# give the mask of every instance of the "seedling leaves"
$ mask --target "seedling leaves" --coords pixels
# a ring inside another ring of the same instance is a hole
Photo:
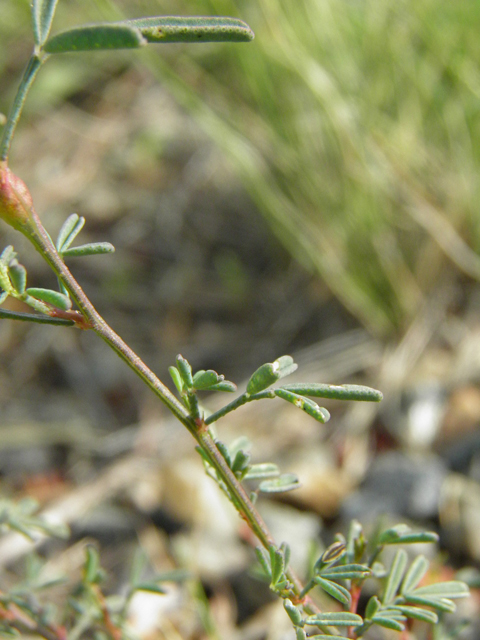
[[[126,24],[113,23],[98,24],[86,25],[58,33],[49,39],[45,44],[44,48],[47,53],[55,54],[68,52],[89,51],[138,48],[147,43],[138,29]]]

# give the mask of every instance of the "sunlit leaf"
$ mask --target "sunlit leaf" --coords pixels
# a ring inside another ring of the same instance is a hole
[[[314,383],[294,383],[296,384],[281,385],[286,389],[298,394],[313,397],[327,398],[340,400],[369,401],[378,402],[383,399],[383,394],[377,390],[366,386],[358,385],[337,385]]]
[[[253,32],[245,22],[234,18],[224,17],[192,17],[162,16],[160,17],[150,17],[128,20],[118,24],[130,25],[140,30],[144,38],[150,43],[165,43],[186,42],[191,43],[214,42],[248,42],[254,38]]]
[[[317,405],[314,401],[287,390],[284,387],[273,390],[276,396],[292,404],[320,422],[323,423],[327,422],[330,418],[330,413],[324,408]]]
[[[170,366],[168,370],[173,381],[179,393],[182,393],[183,389],[183,381],[181,376],[177,368],[173,366]]]
[[[98,242],[96,243],[91,243],[70,248],[62,250],[62,255],[65,257],[79,257],[93,255],[97,255],[113,253],[115,250],[114,246],[108,242]]]
[[[138,48],[147,43],[139,29],[126,24],[116,23],[97,24],[86,25],[67,30],[59,33],[51,37],[45,44],[44,48],[47,53],[54,54],[69,52],[90,51]]]
[[[371,574],[371,570],[366,565],[354,564],[348,564],[346,565],[341,565],[333,567],[327,567],[320,572],[320,575],[325,578],[332,579],[363,579]]]
[[[63,294],[54,290],[38,288],[28,288],[26,292],[29,296],[63,310],[68,310],[71,308],[72,304],[71,300]]]

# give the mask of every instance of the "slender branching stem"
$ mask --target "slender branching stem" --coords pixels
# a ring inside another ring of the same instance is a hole
[[[189,431],[208,456],[211,463],[228,488],[233,503],[242,517],[248,524],[262,545],[267,548],[276,544],[266,525],[241,484],[227,464],[209,432],[206,422],[191,415],[186,407],[179,401],[142,360],[114,331],[98,313],[64,262],[43,226],[36,212],[32,208],[32,215],[36,228],[28,234],[33,244],[50,266],[56,275],[66,288],[79,308],[85,320],[84,328],[91,329],[111,347],[145,383],[169,409],[173,414]],[[299,599],[304,587],[293,571],[288,570],[287,574]],[[272,397],[269,391],[265,391],[244,398],[240,405],[251,400]]]
[[[252,395],[245,393],[217,411],[208,416],[205,420],[205,424],[209,425],[212,424],[229,413],[237,409],[243,405],[254,400],[269,399],[274,399],[276,396],[272,390],[266,390]]]
[[[34,53],[30,59],[27,65],[5,125],[0,143],[0,161],[7,161],[11,143],[15,130],[23,109],[28,92],[42,64],[45,59]]]

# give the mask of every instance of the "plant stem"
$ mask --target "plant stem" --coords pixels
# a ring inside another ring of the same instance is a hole
[[[194,420],[186,408],[170,391],[131,348],[120,338],[98,313],[58,253],[34,209],[30,210],[36,227],[29,232],[28,236],[32,243],[47,262],[68,291],[80,310],[86,321],[85,328],[90,328],[108,344],[147,385],[189,431],[208,456],[212,465],[228,488],[234,505],[241,516],[248,524],[263,546],[268,549],[272,545],[277,546],[266,525],[241,484],[226,463],[209,432],[207,422],[200,419]],[[288,569],[287,575],[299,599],[303,586],[293,571]],[[262,397],[272,397],[268,391],[246,397],[240,404]],[[306,603],[307,608],[313,613],[316,609],[312,603]]]
[[[10,149],[11,142],[18,122],[22,112],[28,92],[45,58],[41,58],[34,52],[28,63],[23,76],[6,123],[4,128],[0,145],[0,161],[7,161]]]
[[[251,401],[263,399],[273,399],[276,397],[272,390],[266,390],[252,395],[245,393],[234,400],[217,411],[208,416],[205,420],[205,424],[208,425],[212,424],[220,418],[237,409],[241,406]]]

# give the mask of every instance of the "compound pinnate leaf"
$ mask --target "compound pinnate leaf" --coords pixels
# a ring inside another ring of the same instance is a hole
[[[414,589],[422,579],[427,571],[429,566],[428,560],[422,555],[419,555],[412,563],[407,572],[401,587],[401,594],[407,593]]]
[[[350,626],[355,627],[363,625],[363,619],[357,614],[346,612],[329,612],[327,613],[321,613],[310,616],[305,619],[305,624],[319,626]],[[331,636],[324,636],[330,638]]]
[[[296,384],[283,385],[283,388],[298,394],[306,396],[341,400],[362,401],[367,401],[380,402],[383,398],[383,394],[379,391],[369,387],[358,385],[336,385],[316,383],[294,383]]]
[[[38,45],[42,45],[48,36],[51,26],[54,14],[58,0],[33,0],[31,5],[34,36],[35,42]]]
[[[40,288],[27,288],[26,293],[31,297],[63,310],[68,310],[71,308],[72,304],[71,300],[65,295],[59,292],[52,290]]]
[[[96,243],[91,243],[70,248],[62,250],[62,255],[65,257],[79,257],[93,255],[99,255],[112,253],[115,251],[115,247],[111,243],[105,242],[100,242]]]
[[[276,396],[293,404],[298,408],[304,411],[319,422],[324,423],[330,419],[330,413],[325,408],[321,407],[311,400],[286,389],[282,387],[274,390]]]
[[[126,24],[115,23],[106,23],[104,24],[95,24],[78,27],[59,33],[51,37],[45,44],[44,48],[47,53],[54,54],[70,52],[123,49],[131,49],[138,48],[146,44],[146,40],[142,35],[139,29]]]
[[[295,474],[288,473],[282,475],[278,478],[271,480],[266,480],[260,483],[259,490],[264,493],[278,493],[287,492],[295,489],[300,486],[298,478]]]
[[[159,17],[150,17],[128,20],[119,23],[133,26],[141,31],[143,37],[150,43],[167,43],[186,42],[191,43],[214,42],[247,42],[253,40],[254,36],[253,32],[245,22],[237,19],[226,17],[192,17],[163,16]]]

